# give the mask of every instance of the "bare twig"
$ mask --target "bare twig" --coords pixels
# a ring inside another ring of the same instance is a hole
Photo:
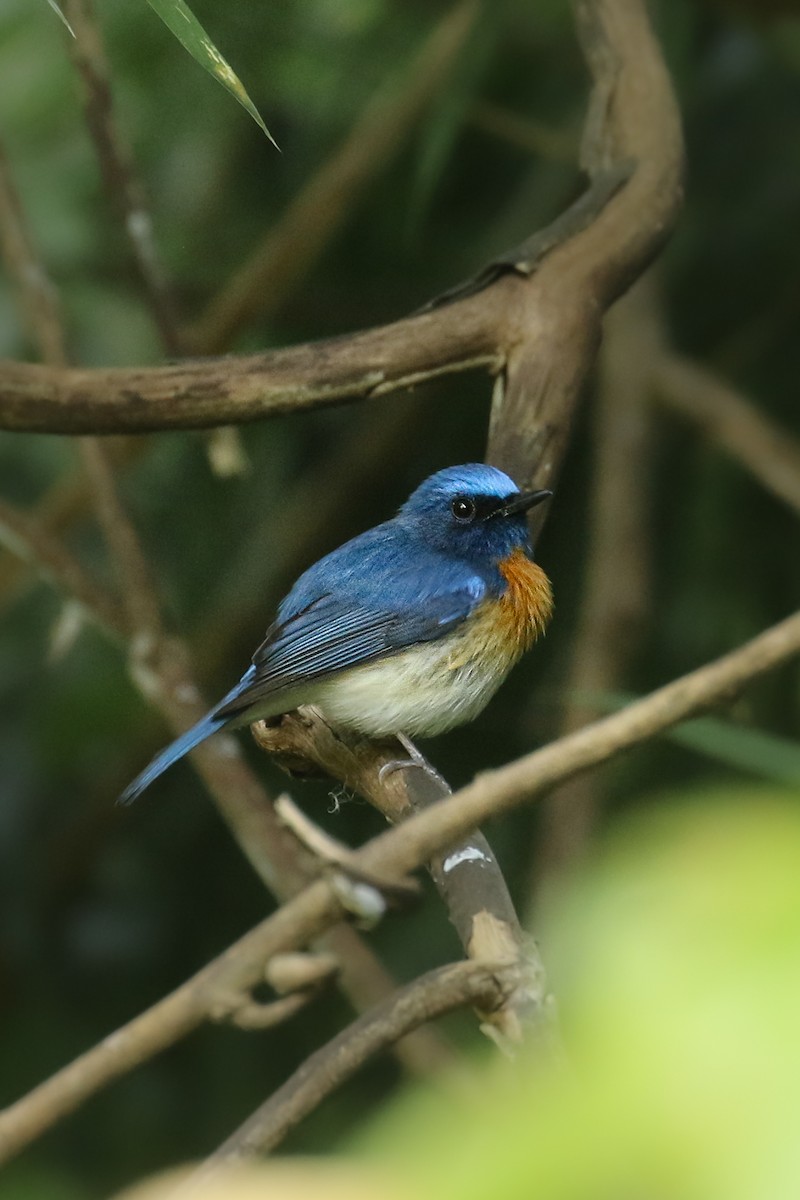
[[[575,162],[578,149],[578,137],[575,131],[564,130],[547,125],[528,116],[522,116],[499,105],[486,101],[474,103],[468,116],[475,127],[530,154],[571,165]]]
[[[744,465],[763,486],[800,513],[800,442],[792,433],[772,423],[750,402],[733,388],[704,367],[674,353],[661,355],[654,367],[653,380],[656,398],[666,407],[700,426],[711,439]]]
[[[223,1167],[275,1148],[298,1123],[369,1060],[419,1025],[466,1005],[473,1005],[489,1010],[501,1002],[514,983],[507,965],[463,962],[435,969],[402,988],[381,1005],[360,1017],[307,1059],[297,1071],[233,1134],[227,1139],[188,1182],[192,1184]]]
[[[800,613],[796,613],[727,655],[667,685],[618,712],[507,765],[477,777],[472,784],[379,836],[356,853],[356,860],[366,872],[401,872],[413,870],[491,816],[541,796],[563,781],[660,734],[672,726],[726,700],[758,678],[800,654]],[[204,1021],[215,996],[251,987],[263,977],[264,965],[272,956],[305,945],[341,914],[328,882],[317,880],[178,989],[52,1077],[0,1114],[0,1161],[6,1160],[108,1083],[184,1037]]]
[[[83,84],[87,125],[93,142],[108,194],[118,212],[162,340],[170,354],[179,354],[184,349],[173,294],[157,251],[150,212],[144,188],[135,171],[131,151],[120,131],[115,119],[109,69],[102,37],[90,0],[62,0],[74,36],[67,40],[68,49]]]
[[[443,82],[475,22],[479,9],[475,0],[461,0],[441,20],[406,71],[400,86],[394,81],[371,101],[347,138],[296,197],[278,224],[270,231],[226,287],[210,303],[205,313],[190,332],[192,346],[200,353],[214,353],[226,348],[241,327],[256,315],[264,322],[282,305],[290,291],[301,283],[339,226],[353,214],[356,201],[366,186],[401,149],[406,137]]]
[[[122,639],[128,634],[128,626],[126,616],[116,597],[94,581],[72,555],[36,521],[0,498],[0,540],[15,556],[31,564],[38,573],[60,591],[77,599],[89,620],[98,622],[116,638]]]

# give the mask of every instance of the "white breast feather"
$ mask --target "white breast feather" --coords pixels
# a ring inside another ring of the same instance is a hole
[[[493,617],[492,606],[486,613],[473,619],[461,634],[407,649],[388,659],[358,667],[315,685],[313,703],[317,704],[332,722],[373,737],[386,736],[400,732],[413,736],[431,736],[473,719],[480,713],[503,681],[519,655]]]

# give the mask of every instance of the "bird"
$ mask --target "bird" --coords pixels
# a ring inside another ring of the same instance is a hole
[[[276,618],[239,682],[203,718],[159,753],[122,793],[118,802],[130,805],[164,771],[215,732],[279,716],[307,703],[317,706],[332,725],[375,739],[429,737],[476,718],[519,659],[545,629],[554,605],[549,577],[535,561],[526,514],[553,494],[550,490],[521,491],[506,473],[488,464],[471,463],[438,470],[416,488],[394,517],[354,537],[313,564],[298,579],[278,608]]]

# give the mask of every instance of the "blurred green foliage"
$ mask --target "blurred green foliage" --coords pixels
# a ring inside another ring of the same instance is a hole
[[[112,799],[167,734],[128,682],[124,653],[90,628],[55,661],[47,652],[63,601],[29,579],[0,598],[0,1103],[10,1101],[176,984],[263,915],[271,905],[187,766],[179,767],[133,812],[114,810]],[[150,196],[158,243],[185,316],[195,318],[349,130],[376,90],[409,61],[447,5],[385,0],[306,0],[304,4],[196,3],[191,7],[243,80],[284,152],[279,156],[237,106],[194,65],[144,4],[98,5],[112,67],[116,112]],[[282,592],[305,562],[388,513],[431,469],[483,456],[490,386],[485,377],[456,378],[362,408],[321,411],[241,430],[251,469],[223,481],[210,472],[203,435],[157,437],[121,478],[123,492],[147,546],[171,623],[189,637],[208,696],[221,694],[242,671]],[[576,143],[587,85],[565,2],[504,3],[488,7],[445,87],[393,161],[374,180],[307,280],[269,323],[252,323],[232,349],[244,350],[336,334],[403,315],[560,212],[581,184],[570,161],[502,140],[480,118],[491,103]],[[764,413],[797,433],[800,168],[800,23],[790,15],[772,23],[694,0],[670,0],[658,6],[658,25],[685,113],[689,167],[686,211],[662,262],[668,325],[676,345],[720,371],[750,394]],[[74,357],[87,364],[156,362],[163,354],[117,219],[103,192],[60,22],[45,4],[6,0],[0,9],[0,132],[42,257],[60,290]],[[800,587],[797,518],[690,428],[660,414],[652,487],[653,588],[643,649],[625,686],[641,692],[724,651],[795,607]],[[208,1151],[348,1015],[344,1003],[331,996],[276,1037],[210,1028],[114,1086],[0,1175],[1,1200],[93,1198],[150,1169]],[[454,784],[543,740],[554,731],[582,591],[593,446],[588,420],[581,423],[538,554],[556,586],[554,627],[475,726],[436,741],[431,755]],[[612,810],[647,808],[655,785],[702,794],[749,772],[765,775],[762,749],[734,763],[667,740],[637,752],[607,774]],[[76,467],[68,439],[1,435],[0,484],[4,497],[29,507]],[[375,946],[404,978],[458,952],[437,903],[431,900],[376,932]],[[332,1149],[397,1082],[395,1067],[378,1063],[329,1104],[291,1140],[293,1149]],[[724,719],[786,741],[796,738],[800,699],[796,667],[750,690]],[[523,903],[537,835],[537,813],[526,811],[488,831]],[[345,840],[361,841],[381,825],[375,814],[352,802],[333,815],[326,787],[294,785],[294,794]],[[0,355],[33,357],[5,279],[0,279]],[[65,534],[69,546],[101,576],[108,570],[100,538],[88,515]],[[372,467],[363,487],[319,489],[354,452]],[[254,752],[255,767],[275,790],[286,781]],[[476,1035],[466,1017],[450,1026],[466,1042]]]
[[[647,1196],[655,1200],[753,1200],[796,1195],[800,1186],[800,1146],[795,1131],[800,1092],[800,1046],[795,1019],[800,998],[800,879],[800,814],[793,794],[733,787],[650,797],[651,811],[627,820],[597,855],[582,881],[563,891],[545,935],[569,1048],[569,1064],[543,1070],[541,1062],[488,1064],[479,1090],[467,1097],[458,1089],[410,1093],[357,1139],[379,1166],[391,1162],[390,1181],[408,1183],[408,1196],[478,1200],[490,1194],[509,1200],[588,1200]]]

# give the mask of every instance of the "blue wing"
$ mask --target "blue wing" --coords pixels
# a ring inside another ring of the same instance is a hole
[[[300,578],[280,607],[278,616],[241,680],[210,713],[163,751],[124,791],[119,802],[129,805],[160,774],[206,738],[226,725],[245,723],[249,710],[267,705],[280,713],[281,693],[296,692],[304,683],[393,654],[411,645],[440,638],[464,620],[487,593],[487,582],[465,565],[427,547],[398,523],[388,522],[361,535],[319,561]]]
[[[249,682],[215,710],[216,716],[228,719],[243,715],[248,709],[259,706],[304,683],[393,654],[411,645],[441,637],[462,621],[475,603],[468,592],[429,598],[424,612],[356,607],[338,597],[326,595],[285,622],[274,625],[252,661],[255,669]]]
[[[440,554],[397,521],[390,521],[361,535],[316,563],[300,578],[280,608],[278,619],[253,657],[254,672],[248,683],[214,710],[218,717],[241,718],[249,708],[261,705],[298,685],[390,655],[417,643],[438,639],[465,619],[487,593],[487,583],[463,563]]]

